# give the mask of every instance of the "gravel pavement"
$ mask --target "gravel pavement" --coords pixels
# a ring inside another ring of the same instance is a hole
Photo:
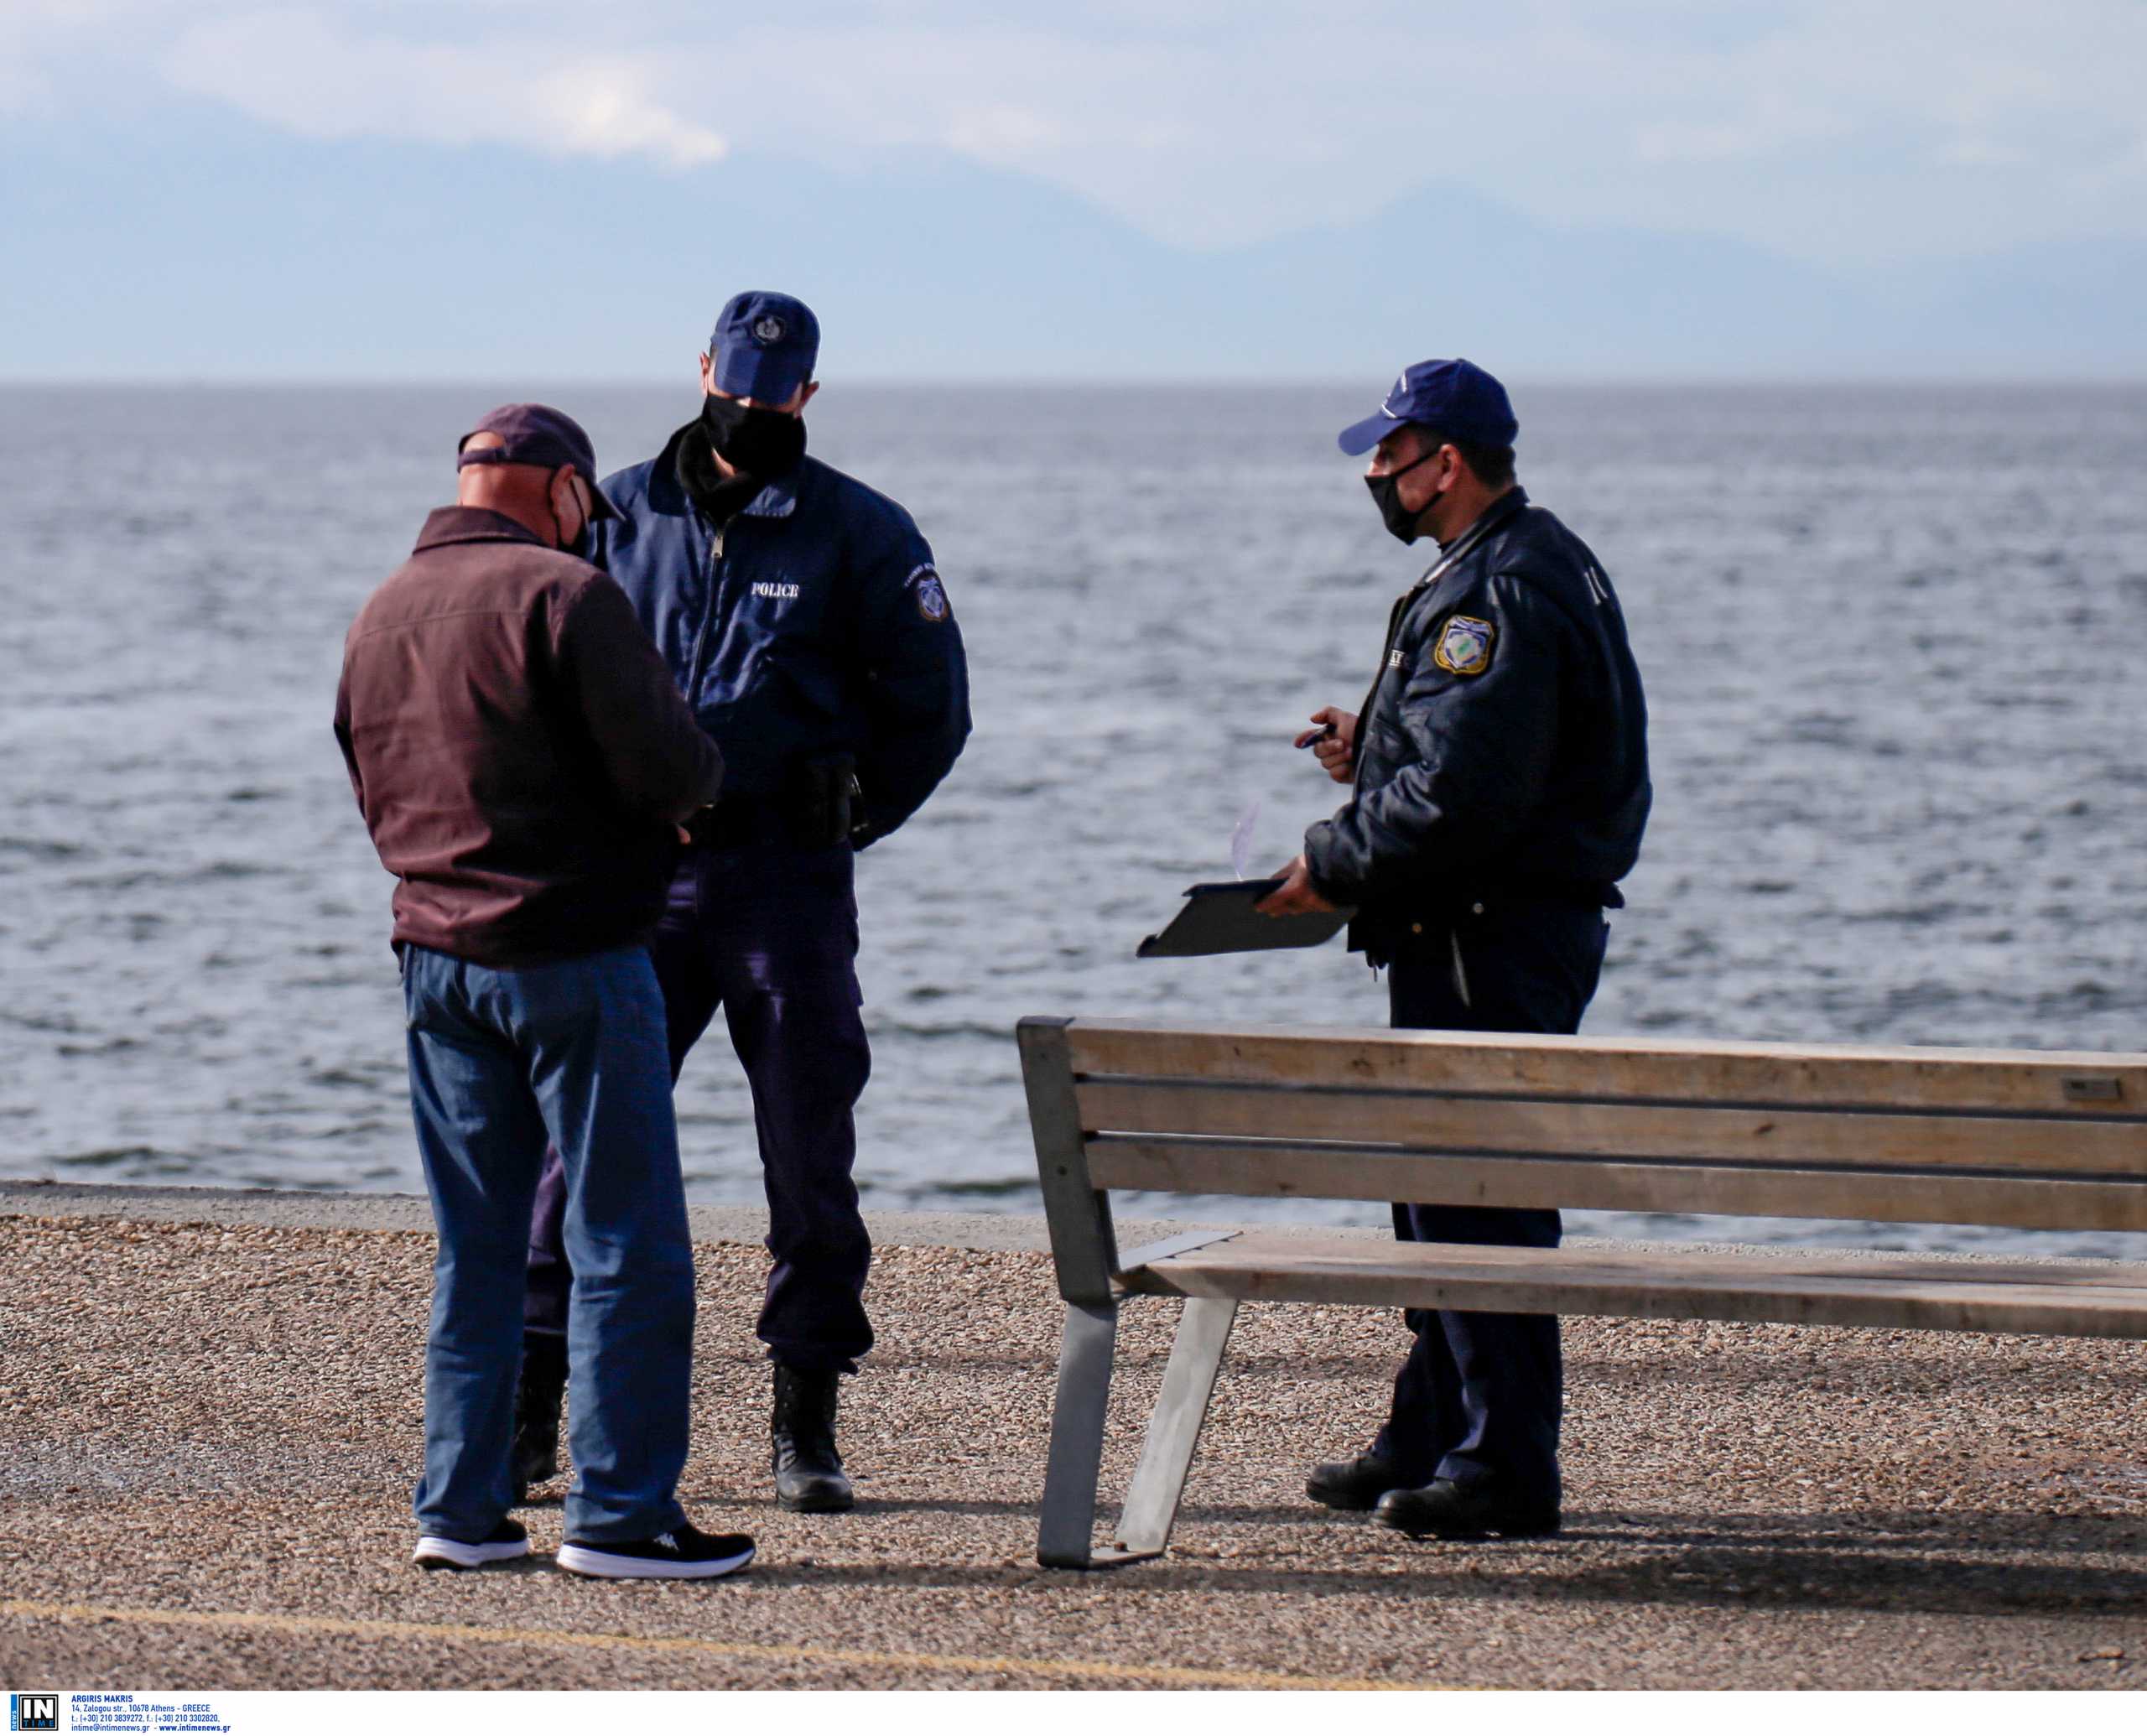
[[[791,1516],[773,1507],[764,1458],[768,1374],[751,1330],[766,1255],[737,1240],[700,1245],[695,1440],[681,1492],[697,1523],[759,1538],[755,1569],[710,1585],[590,1583],[548,1567],[561,1530],[556,1500],[528,1512],[537,1560],[506,1572],[427,1575],[408,1565],[432,1240],[423,1229],[352,1227],[202,1205],[127,1216],[34,1188],[1,1197],[0,1530],[0,1675],[13,1688],[1012,1687],[2140,1687],[2147,1673],[2147,1356],[2128,1344],[1643,1322],[1569,1321],[1566,1535],[1523,1544],[1422,1544],[1308,1504],[1301,1488],[1308,1461],[1358,1450],[1375,1427],[1403,1335],[1395,1318],[1354,1310],[1252,1306],[1243,1312],[1169,1557],[1107,1575],[1049,1573],[1032,1559],[1060,1311],[1032,1224],[988,1247],[946,1245],[886,1218],[871,1297],[882,1347],[845,1390],[843,1441],[861,1497],[851,1515]],[[1105,1487],[1123,1489],[1167,1351],[1174,1304],[1130,1301]]]

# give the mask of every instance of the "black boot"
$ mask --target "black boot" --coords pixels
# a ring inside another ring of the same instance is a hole
[[[1413,1487],[1417,1481],[1396,1463],[1369,1453],[1347,1462],[1328,1462],[1315,1465],[1307,1479],[1307,1493],[1314,1500],[1330,1508],[1348,1511],[1371,1511],[1388,1492]]]
[[[1428,1535],[1445,1539],[1479,1539],[1494,1535],[1511,1540],[1557,1536],[1562,1526],[1557,1495],[1517,1497],[1496,1482],[1458,1483],[1439,1479],[1422,1488],[1392,1491],[1380,1500],[1374,1515],[1379,1522],[1416,1538]]]
[[[808,1372],[774,1364],[774,1400],[772,1425],[772,1458],[779,1505],[788,1510],[809,1514],[847,1511],[855,1505],[851,1484],[843,1471],[834,1438],[838,1376],[834,1372]]]
[[[558,1451],[561,1409],[568,1373],[564,1336],[553,1333],[533,1333],[525,1337],[520,1380],[517,1397],[512,1463],[517,1505],[527,1500],[529,1486],[549,1480],[558,1474]]]

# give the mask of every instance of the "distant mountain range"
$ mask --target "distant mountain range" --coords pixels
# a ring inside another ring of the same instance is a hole
[[[2147,243],[2123,240],[1996,255],[1881,276],[1822,272],[1723,238],[1616,227],[1553,227],[1456,187],[1422,186],[1374,218],[1214,252],[1171,247],[1049,184],[938,154],[889,154],[839,173],[797,159],[744,156],[684,173],[632,161],[552,160],[504,148],[299,139],[207,110],[183,111],[132,137],[0,123],[0,218],[10,262],[0,297],[0,377],[673,378],[690,360],[724,294],[736,287],[786,287],[814,304],[826,328],[824,371],[886,378],[1385,378],[1419,355],[1466,353],[1505,373],[1536,377],[2138,377],[2147,373]]]

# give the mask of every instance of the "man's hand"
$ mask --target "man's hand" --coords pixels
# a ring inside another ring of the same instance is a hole
[[[1359,720],[1358,715],[1329,705],[1312,715],[1310,721],[1323,727],[1302,732],[1293,743],[1299,749],[1312,746],[1323,768],[1335,782],[1347,784],[1353,781],[1354,767],[1354,751]]]
[[[1319,894],[1313,886],[1306,859],[1300,855],[1280,871],[1285,884],[1254,907],[1255,912],[1271,917],[1332,912],[1339,908]]]

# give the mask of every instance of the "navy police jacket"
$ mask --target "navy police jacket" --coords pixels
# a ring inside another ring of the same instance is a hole
[[[1489,894],[1551,897],[1610,906],[1623,903],[1614,884],[1635,865],[1651,801],[1642,689],[1618,601],[1599,563],[1577,536],[1516,487],[1498,499],[1393,609],[1383,663],[1359,715],[1353,800],[1307,834],[1306,855],[1314,887],[1333,902],[1359,907],[1351,943],[1388,958],[1411,915],[1437,915]]]
[[[835,753],[854,754],[866,809],[860,844],[891,834],[921,805],[957,760],[971,727],[964,644],[927,542],[902,506],[812,457],[761,491],[719,532],[701,517],[677,476],[677,448],[699,424],[680,429],[656,459],[617,473],[602,485],[622,516],[595,525],[590,557],[623,589],[726,766],[725,799],[776,800],[794,789],[806,761]]]

